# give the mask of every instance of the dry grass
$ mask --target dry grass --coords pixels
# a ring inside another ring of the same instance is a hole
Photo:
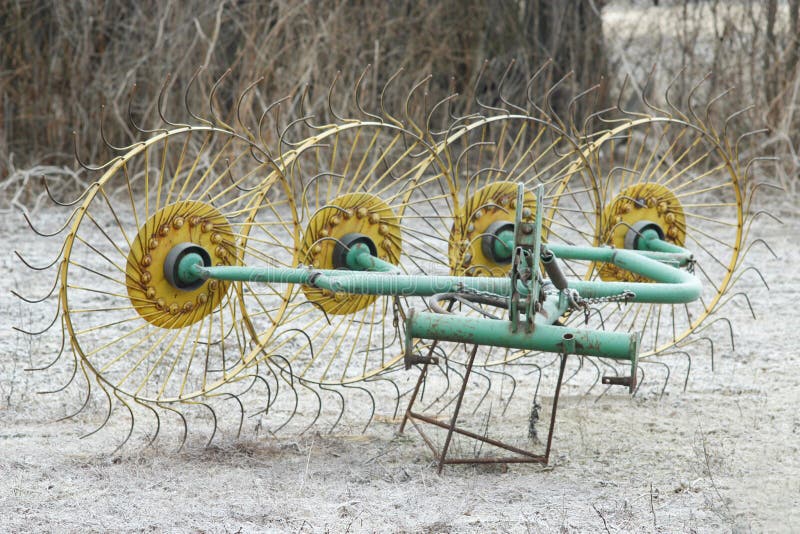
[[[625,76],[630,76],[630,88],[662,93],[674,78],[670,96],[677,102],[686,102],[695,84],[711,71],[715,74],[693,94],[700,103],[733,86],[737,95],[720,105],[719,113],[729,113],[747,103],[757,106],[734,122],[737,134],[766,125],[769,131],[758,150],[782,158],[775,173],[784,186],[794,190],[799,165],[797,108],[800,89],[798,26],[799,0],[757,2],[669,0],[585,0],[567,10],[539,0],[488,5],[479,1],[367,2],[278,0],[267,3],[219,3],[173,0],[162,2],[3,0],[0,15],[0,181],[34,165],[74,166],[71,131],[77,130],[79,151],[85,161],[107,160],[97,126],[105,103],[105,130],[112,143],[124,146],[137,136],[128,119],[128,96],[135,83],[131,115],[146,128],[156,126],[158,94],[169,72],[165,105],[172,120],[187,118],[181,100],[196,68],[204,68],[188,97],[193,110],[205,109],[211,87],[228,68],[232,69],[215,94],[217,109],[233,109],[236,96],[255,79],[265,79],[244,105],[244,114],[258,117],[267,104],[288,94],[296,108],[303,87],[309,83],[308,107],[325,120],[328,86],[340,70],[339,87],[352,87],[368,65],[372,66],[363,79],[365,109],[378,109],[377,93],[397,70],[406,70],[386,95],[388,108],[401,110],[408,87],[431,72],[435,75],[426,88],[432,100],[454,90],[469,95],[485,58],[492,58],[493,79],[499,79],[508,60],[516,59],[518,75],[506,81],[509,91],[517,90],[548,56],[556,59],[555,67],[532,92],[540,92],[571,69],[576,72],[565,84],[571,94],[596,82],[609,70],[605,87],[618,94]],[[604,19],[583,36],[571,30],[596,20],[599,12]],[[651,84],[646,81],[654,63],[659,73]],[[478,93],[496,90],[490,83],[477,87]],[[598,55],[604,40],[608,64]],[[341,109],[353,109],[342,98]]]

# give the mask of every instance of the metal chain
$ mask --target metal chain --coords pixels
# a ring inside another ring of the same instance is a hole
[[[617,295],[612,295],[603,297],[599,297],[589,298],[582,299],[582,301],[588,305],[612,302],[626,302],[636,297],[635,293],[630,290],[625,290]]]
[[[460,293],[481,296],[499,299],[505,299],[509,297],[487,291],[483,291],[468,287],[463,284],[459,284],[459,285],[456,289],[456,293]]]

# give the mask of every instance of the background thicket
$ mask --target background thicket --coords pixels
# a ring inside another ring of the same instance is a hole
[[[137,85],[130,112],[145,126],[155,124],[158,95],[169,73],[167,109],[180,110],[183,91],[199,66],[204,68],[189,98],[201,109],[214,82],[230,67],[231,71],[214,95],[221,109],[229,109],[236,96],[256,78],[266,78],[247,105],[258,112],[272,101],[288,94],[297,100],[304,86],[310,83],[310,107],[324,116],[328,86],[340,70],[339,85],[352,86],[368,64],[372,66],[364,78],[365,105],[377,105],[375,94],[398,69],[405,69],[400,86],[405,89],[430,73],[429,93],[443,97],[448,91],[492,93],[509,60],[516,60],[514,74],[507,79],[509,90],[518,89],[550,57],[554,66],[530,89],[536,95],[573,70],[561,86],[564,96],[600,83],[589,106],[602,107],[604,98],[619,98],[630,108],[642,105],[636,92],[663,93],[672,81],[670,98],[685,103],[697,82],[714,73],[691,97],[702,103],[731,87],[734,94],[720,103],[723,114],[755,104],[735,122],[736,134],[762,126],[769,130],[758,150],[780,158],[774,174],[787,188],[794,189],[798,171],[800,135],[799,0],[734,1],[660,0],[466,0],[371,2],[350,0],[245,2],[85,0],[0,0],[0,183],[5,189],[20,188],[36,171],[75,168],[71,131],[76,130],[78,150],[85,160],[101,161],[106,157],[99,136],[100,106],[105,105],[105,129],[110,141],[122,146],[137,136],[128,121],[129,92]],[[387,93],[388,106],[401,107],[405,90]],[[473,83],[488,57],[487,75],[479,85]],[[554,104],[564,106],[565,97],[555,94]]]

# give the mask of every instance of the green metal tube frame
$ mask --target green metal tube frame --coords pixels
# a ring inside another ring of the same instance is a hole
[[[385,270],[376,271],[265,267],[227,266],[208,267],[197,261],[192,265],[184,266],[179,270],[198,278],[231,281],[302,284],[338,292],[357,294],[424,297],[446,292],[469,291],[487,292],[506,297],[511,294],[511,280],[506,277],[432,276],[396,274],[395,266],[386,262],[375,263]],[[603,247],[586,247],[567,245],[547,244],[545,248],[557,258],[610,263],[656,282],[569,281],[567,285],[585,299],[619,295],[626,291],[632,292],[631,302],[667,304],[686,303],[698,299],[702,289],[700,282],[693,274],[657,260],[653,256],[660,253],[645,254],[635,251]],[[670,261],[677,255],[665,252],[665,261]],[[520,286],[521,293],[528,294],[527,287]]]
[[[404,275],[398,267],[372,255],[367,245],[356,244],[345,255],[346,269],[329,269],[226,266],[204,266],[199,254],[189,254],[179,263],[177,271],[181,282],[190,284],[200,279],[216,279],[226,281],[304,284],[337,293],[428,297],[443,293],[484,292],[508,298],[511,320],[497,320],[410,310],[406,319],[406,363],[413,362],[413,339],[432,339],[479,345],[489,345],[527,350],[596,356],[629,361],[631,365],[631,376],[619,382],[635,388],[639,341],[639,334],[611,332],[556,326],[555,322],[568,311],[574,300],[574,293],[585,299],[626,295],[626,301],[663,304],[688,303],[700,297],[702,289],[699,279],[681,268],[690,265],[694,258],[688,250],[662,240],[656,232],[642,231],[636,250],[540,243],[541,213],[537,208],[537,224],[513,233],[506,232],[493,243],[503,249],[521,250],[514,239],[523,239],[522,245],[538,252],[538,261],[545,254],[550,262],[559,259],[609,263],[653,281],[641,282],[567,281],[567,287],[545,297],[537,312],[530,294],[539,295],[535,279],[526,284],[518,280],[515,292],[510,277],[477,277]],[[512,302],[512,293],[525,298],[524,312]],[[521,313],[526,314],[528,327],[520,330],[515,319]],[[521,220],[522,190],[520,188],[517,218],[518,229],[523,228]]]

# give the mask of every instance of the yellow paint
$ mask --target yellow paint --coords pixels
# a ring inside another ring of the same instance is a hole
[[[153,214],[140,229],[131,246],[126,267],[127,291],[132,305],[141,317],[155,326],[175,329],[194,324],[218,308],[231,283],[213,280],[192,291],[177,289],[170,284],[164,275],[164,262],[169,251],[179,243],[190,242],[202,247],[210,254],[213,265],[239,265],[240,259],[233,232],[225,217],[214,207],[203,202],[186,200],[168,205]]]
[[[482,249],[482,236],[486,234],[490,225],[498,221],[514,223],[518,183],[509,181],[500,181],[482,187],[469,198],[462,209],[455,214],[449,244],[448,252],[452,274],[458,276],[505,276],[511,269],[510,263],[500,264],[485,256]],[[529,210],[529,215],[522,219],[527,222],[532,222],[535,217],[535,197],[532,191],[526,188],[523,207]]]
[[[679,246],[684,246],[686,235],[685,216],[680,202],[671,190],[659,183],[642,183],[629,186],[618,193],[603,212],[603,227],[605,231],[601,239],[602,244],[625,249],[625,237],[630,227],[640,221],[648,221],[658,224],[663,231],[665,240]],[[599,269],[599,277],[605,281],[627,281],[632,282],[647,281],[644,278],[610,264],[603,264]]]
[[[339,196],[313,214],[304,233],[299,256],[300,263],[321,269],[334,269],[333,254],[336,242],[347,234],[358,233],[368,236],[376,245],[379,258],[397,265],[399,261],[401,246],[400,221],[386,202],[374,195],[366,193],[351,193]],[[307,299],[316,304],[328,314],[341,315],[354,313],[372,304],[378,297],[373,295],[332,294],[327,291],[308,286],[302,286]]]

